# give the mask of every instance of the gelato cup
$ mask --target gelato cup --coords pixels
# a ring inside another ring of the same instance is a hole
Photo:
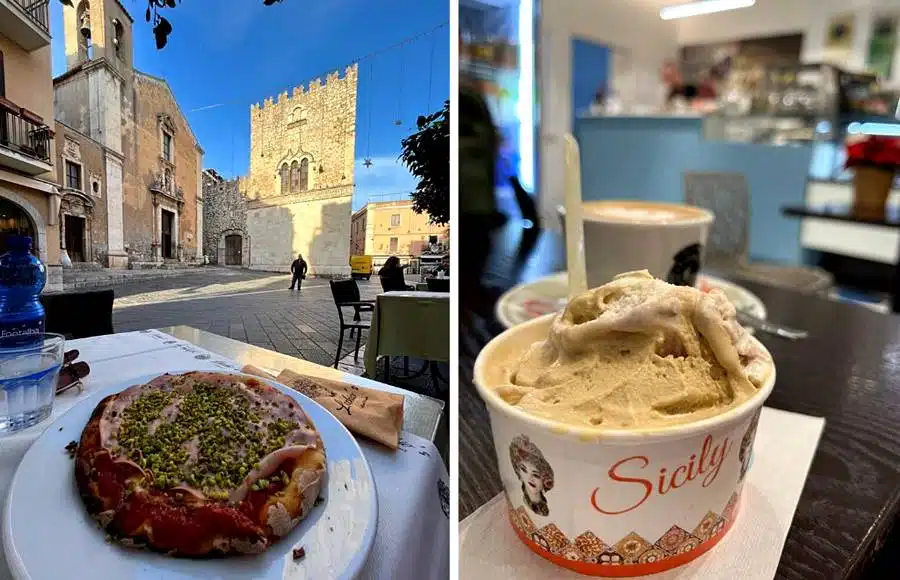
[[[689,562],[711,549],[728,531],[738,514],[743,480],[749,466],[752,447],[761,408],[775,385],[774,368],[756,394],[742,403],[713,416],[688,423],[646,428],[613,429],[573,426],[533,415],[504,401],[494,388],[507,379],[510,368],[533,343],[546,339],[555,315],[548,315],[509,329],[494,339],[481,352],[475,363],[474,382],[487,407],[511,524],[522,542],[537,554],[558,565],[583,574],[613,577],[637,576],[661,572]]]

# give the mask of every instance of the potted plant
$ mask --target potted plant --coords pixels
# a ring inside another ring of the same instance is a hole
[[[892,186],[897,169],[900,165],[900,139],[893,137],[871,136],[848,138],[846,168],[854,170],[854,187],[853,210],[854,215],[866,218],[883,218],[885,214],[885,205]]]

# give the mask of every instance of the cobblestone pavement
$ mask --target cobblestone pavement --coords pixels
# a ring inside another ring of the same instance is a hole
[[[190,326],[324,365],[333,364],[338,338],[338,316],[327,280],[311,279],[304,281],[301,291],[289,291],[290,279],[289,275],[264,273],[218,267],[207,267],[197,272],[168,278],[130,282],[115,286],[114,329],[119,332],[178,325]],[[378,281],[361,281],[359,286],[362,299],[372,299],[381,290]],[[345,337],[344,351],[350,347]]]

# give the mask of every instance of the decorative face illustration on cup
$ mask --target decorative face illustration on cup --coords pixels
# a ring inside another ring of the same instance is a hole
[[[554,482],[554,474],[551,467],[544,457],[539,448],[524,435],[518,435],[512,441],[509,449],[512,466],[521,484],[524,502],[533,513],[544,516],[549,515],[549,508],[545,494],[553,488]]]
[[[666,281],[671,284],[683,286],[694,286],[701,267],[701,256],[702,246],[699,244],[692,244],[679,251],[673,258],[673,264],[667,275]]]
[[[741,462],[741,468],[739,481],[743,481],[745,475],[749,468],[752,455],[752,447],[758,425],[761,409],[753,417],[742,439],[739,451],[739,459]]]

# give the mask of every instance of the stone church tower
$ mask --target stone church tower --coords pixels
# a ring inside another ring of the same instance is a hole
[[[67,71],[54,80],[54,112],[57,123],[71,130],[73,138],[90,140],[102,146],[104,153],[102,176],[97,188],[85,188],[86,179],[78,179],[89,169],[83,160],[63,153],[62,163],[72,175],[62,179],[63,191],[95,208],[103,203],[107,221],[106,232],[91,239],[92,251],[70,252],[74,255],[102,255],[104,264],[111,267],[154,267],[173,262],[197,262],[202,260],[203,233],[201,176],[203,151],[166,80],[136,70],[133,65],[132,26],[133,20],[119,0],[75,0],[72,6],[64,5],[64,35]],[[92,217],[88,214],[73,215],[60,223],[78,224]],[[79,240],[86,236],[68,236],[63,231],[60,239]],[[63,211],[67,211],[64,196]]]
[[[354,158],[358,69],[354,65],[347,68],[342,78],[336,73],[329,74],[325,83],[315,78],[306,89],[302,86],[294,89],[291,95],[284,91],[276,100],[268,97],[262,105],[251,105],[251,145],[249,174],[244,185],[248,199],[246,227],[252,243],[249,259],[251,268],[272,271],[289,271],[290,263],[301,252],[315,276],[349,276],[351,200],[354,188]]]
[[[132,94],[132,65],[131,28],[133,21],[118,0],[83,0],[63,7],[65,52],[68,73],[76,70],[81,72],[80,78],[61,87],[54,81],[54,111],[57,119],[78,130],[104,147],[104,154],[107,220],[106,263],[108,267],[125,267],[128,260],[124,248],[123,200],[123,165],[125,161],[125,149],[122,136],[123,116],[123,99]]]

